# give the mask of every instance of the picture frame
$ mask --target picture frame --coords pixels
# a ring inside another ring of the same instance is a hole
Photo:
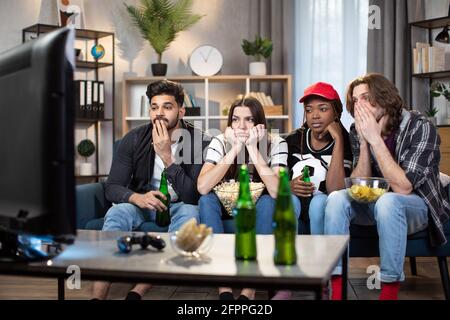
[[[63,27],[67,25],[72,24],[79,29],[84,28],[84,5],[83,0],[57,0],[58,20],[58,24]]]

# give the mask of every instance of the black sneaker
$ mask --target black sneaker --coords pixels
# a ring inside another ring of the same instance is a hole
[[[136,292],[132,291],[130,291],[125,298],[125,300],[142,300],[142,299],[141,295]]]
[[[219,294],[219,300],[234,300],[234,296],[233,296],[232,292],[223,292]]]

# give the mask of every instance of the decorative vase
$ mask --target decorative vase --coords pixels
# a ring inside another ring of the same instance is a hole
[[[163,63],[155,63],[151,65],[152,73],[155,76],[165,76],[167,72],[167,64]]]
[[[437,124],[437,118],[435,117],[428,117],[428,119],[435,127]]]
[[[89,176],[93,174],[93,172],[92,167],[93,169],[92,163],[88,163],[84,162],[85,163],[80,163],[80,167],[79,168],[80,172],[78,173],[82,176]]]
[[[442,124],[445,124],[450,125],[450,101],[447,100],[446,103],[446,115],[447,119],[444,118],[444,123]]]
[[[266,63],[264,62],[251,62],[249,65],[249,74],[252,75],[266,75],[267,71],[266,70]]]

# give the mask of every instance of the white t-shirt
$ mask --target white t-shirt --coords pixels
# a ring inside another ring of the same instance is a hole
[[[260,142],[260,149],[261,154],[266,161],[269,167],[273,168],[276,167],[287,167],[288,151],[288,146],[285,140],[279,136],[275,135],[270,136],[270,140],[269,144],[267,148],[262,148]],[[226,154],[226,146],[225,141],[224,134],[220,134],[219,136],[213,137],[207,149],[206,157],[205,161],[210,163],[215,164],[219,163]],[[239,161],[244,159],[238,156],[238,160],[238,164],[242,164],[245,161]],[[252,164],[251,158],[248,164]],[[244,148],[241,150],[244,151]]]
[[[153,190],[159,190],[161,179],[161,175],[163,170],[165,169],[164,164],[162,160],[158,155],[159,154],[155,154],[155,158],[153,171],[153,175],[151,181],[151,185]],[[168,188],[171,199],[171,202],[175,202],[178,200],[178,196],[169,181],[168,182]],[[177,142],[171,145],[171,147],[172,155],[175,156],[176,151],[179,144],[179,142]]]

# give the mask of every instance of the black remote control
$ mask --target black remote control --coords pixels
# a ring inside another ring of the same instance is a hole
[[[133,244],[140,244],[142,249],[146,249],[150,245],[158,250],[162,250],[166,244],[164,240],[159,236],[155,236],[147,233],[141,236],[136,236],[134,233],[130,236],[125,236],[121,237],[117,240],[117,244],[120,251],[124,253],[128,253],[131,252]]]

